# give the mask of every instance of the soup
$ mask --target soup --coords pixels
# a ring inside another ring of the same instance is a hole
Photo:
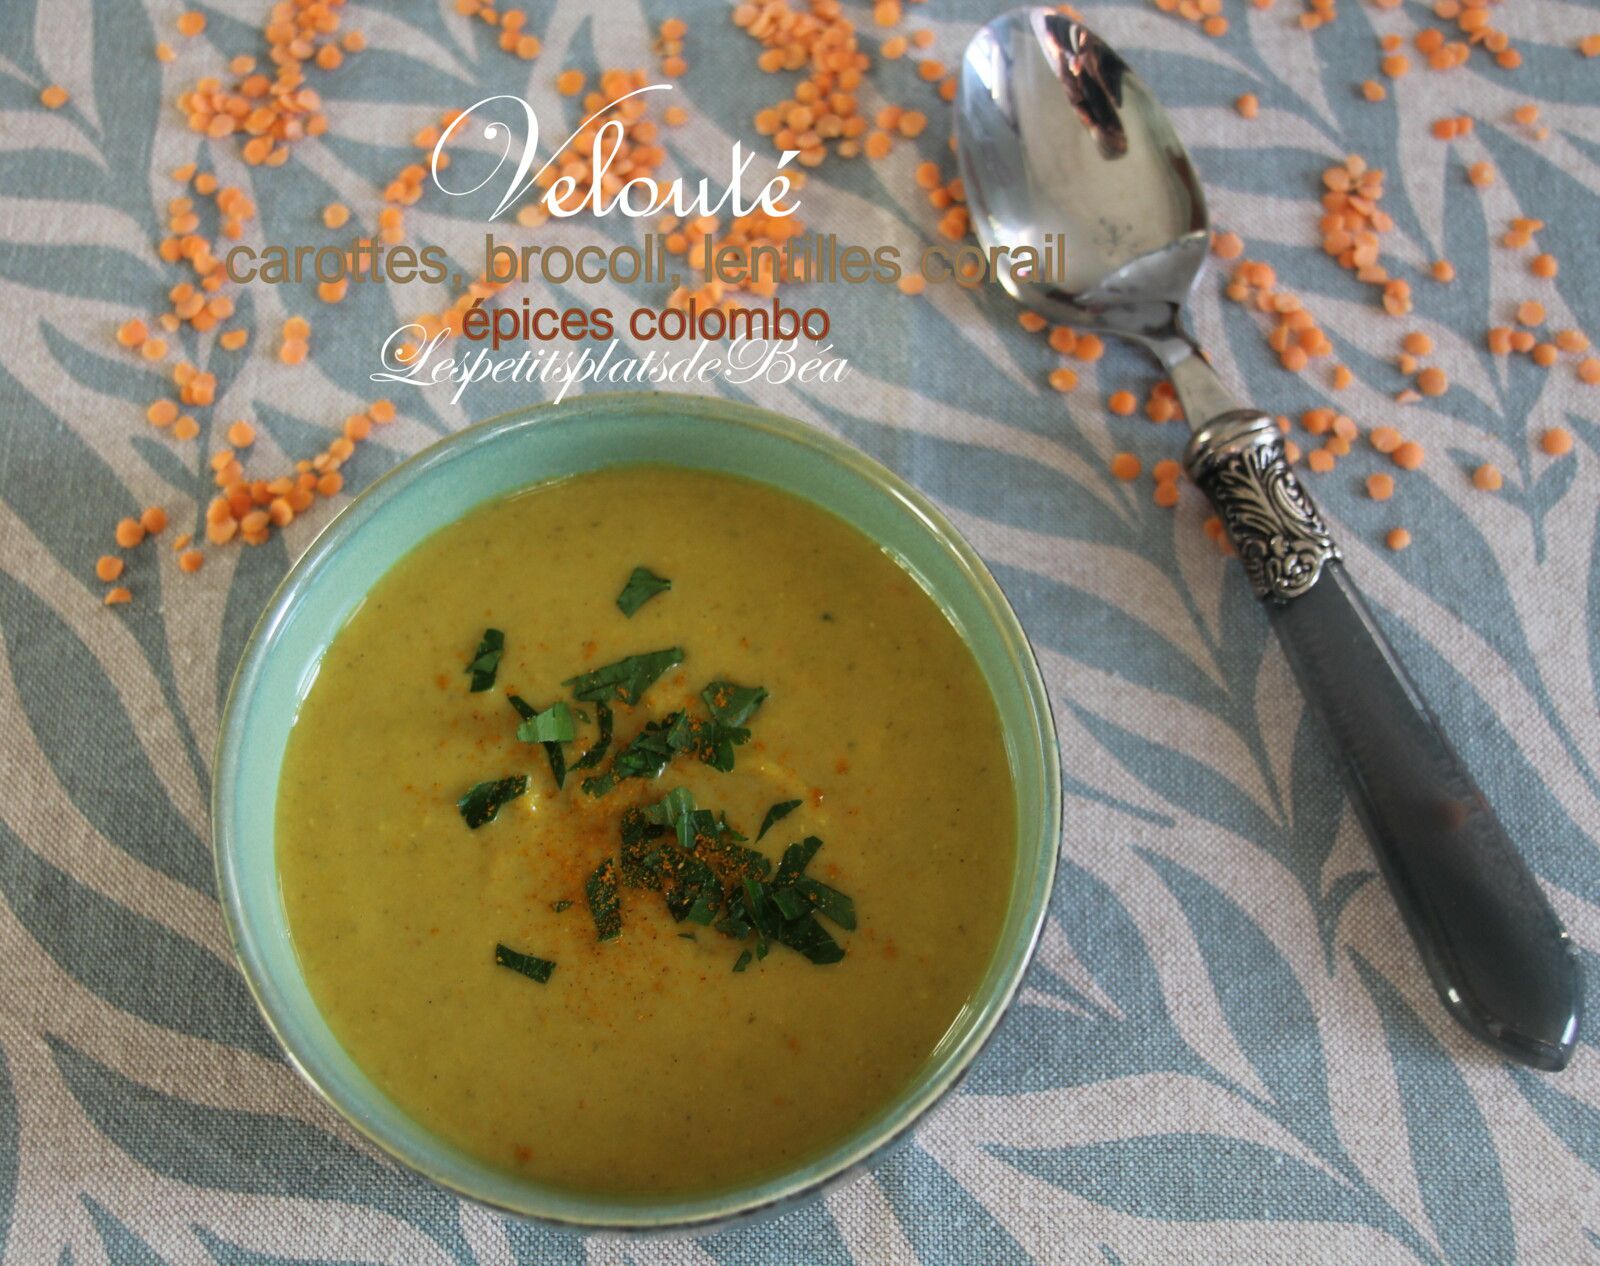
[[[314,999],[353,1060],[410,1116],[468,1153],[537,1181],[580,1191],[644,1197],[712,1192],[790,1169],[844,1138],[905,1090],[978,987],[1001,933],[1016,854],[1015,795],[995,704],[974,658],[934,601],[875,543],[818,507],[758,482],[671,467],[633,465],[552,481],[480,508],[422,543],[380,581],[328,647],[290,733],[277,800],[277,863],[294,944]]]

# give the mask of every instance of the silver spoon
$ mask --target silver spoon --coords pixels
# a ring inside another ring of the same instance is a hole
[[[1129,339],[1150,351],[1165,367],[1193,430],[1184,465],[1223,521],[1309,704],[1326,727],[1340,774],[1441,1000],[1464,1027],[1511,1059],[1552,1071],[1566,1066],[1576,1041],[1581,1007],[1581,973],[1569,941],[1532,874],[1448,741],[1362,601],[1321,518],[1285,460],[1281,437],[1269,416],[1238,404],[1184,326],[1182,307],[1209,252],[1207,207],[1195,170],[1164,111],[1116,53],[1079,22],[1050,8],[1024,8],[1000,16],[977,33],[964,54],[957,105],[958,154],[974,229],[985,250],[1066,244],[1064,281],[998,276],[1010,295],[1054,323]]]

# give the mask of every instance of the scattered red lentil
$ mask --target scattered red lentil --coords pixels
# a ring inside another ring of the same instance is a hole
[[[104,604],[109,606],[130,603],[132,595],[128,587],[118,586],[107,591],[104,597]]]
[[[1446,374],[1443,370],[1436,367],[1428,367],[1421,370],[1418,374],[1416,380],[1417,389],[1425,396],[1438,396],[1444,394],[1448,387],[1448,379]]]
[[[50,84],[41,91],[39,98],[42,104],[48,109],[54,110],[60,108],[69,101],[70,96],[67,90],[56,84]]]
[[[1413,471],[1421,467],[1425,458],[1425,452],[1422,446],[1414,441],[1404,441],[1391,453],[1391,459],[1395,464],[1403,469]]]
[[[1142,465],[1138,457],[1131,453],[1125,452],[1118,452],[1112,459],[1110,465],[1110,472],[1117,479],[1126,482],[1136,479],[1141,471]]]
[[[1484,463],[1475,469],[1472,476],[1472,482],[1475,488],[1485,491],[1497,491],[1503,486],[1503,476],[1497,467],[1491,463]]]
[[[102,555],[96,560],[95,569],[97,578],[103,582],[110,582],[116,580],[122,573],[124,569],[124,563],[122,559],[114,555]]]
[[[1541,434],[1539,444],[1544,453],[1554,456],[1562,456],[1570,452],[1573,446],[1572,434],[1564,428],[1553,427],[1545,429]]]
[[[1392,496],[1395,489],[1395,484],[1392,476],[1382,472],[1375,472],[1368,475],[1365,482],[1366,491],[1371,499],[1377,501],[1386,501]]]
[[[1406,549],[1411,543],[1411,534],[1404,528],[1397,527],[1389,531],[1385,538],[1385,542],[1388,548],[1393,551],[1400,551]]]
[[[1260,106],[1258,97],[1252,93],[1245,93],[1238,97],[1235,103],[1235,109],[1240,116],[1247,119],[1253,119],[1258,117]]]

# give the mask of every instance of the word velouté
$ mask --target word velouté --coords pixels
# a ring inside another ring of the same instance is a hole
[[[792,191],[792,181],[782,173],[766,182],[753,200],[746,199],[747,172],[753,158],[737,140],[731,148],[729,181],[717,195],[705,177],[692,185],[682,177],[665,182],[644,176],[622,179],[612,169],[626,140],[624,123],[618,118],[607,119],[593,133],[586,188],[570,173],[549,177],[594,122],[628,100],[648,92],[671,91],[671,84],[652,84],[633,90],[590,115],[536,168],[540,132],[536,109],[524,98],[507,93],[484,98],[457,116],[442,133],[431,154],[431,178],[442,192],[456,197],[472,194],[497,180],[509,165],[512,170],[501,197],[488,219],[495,220],[539,186],[539,204],[553,217],[566,218],[588,211],[599,217],[615,211],[633,219],[670,213],[682,219],[724,214],[737,217],[759,211],[768,217],[787,216],[798,210],[799,202],[783,203]],[[470,188],[450,188],[442,177],[441,155],[452,138],[498,103],[510,103],[513,115],[519,116],[520,129],[491,116],[482,128],[483,139],[501,146],[500,157],[488,175]],[[777,160],[780,169],[797,157],[799,151],[787,150]]]

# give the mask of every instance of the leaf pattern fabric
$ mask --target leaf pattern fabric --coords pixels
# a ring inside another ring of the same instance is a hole
[[[555,118],[558,68],[653,64],[649,35],[670,12],[688,19],[687,71],[673,89],[690,122],[668,134],[665,172],[717,173],[776,89],[720,3],[565,0],[528,6],[544,51],[530,64],[501,52],[492,29],[437,0],[347,6],[369,49],[318,80],[331,126],[279,169],[245,168],[235,146],[188,132],[174,97],[239,53],[260,55],[264,0],[215,0],[203,36],[178,38],[175,7],[144,0],[9,0],[0,7],[0,1148],[0,1263],[610,1263],[871,1266],[1190,1261],[1432,1263],[1580,1262],[1600,1254],[1600,1064],[1592,1029],[1568,1072],[1548,1077],[1501,1063],[1454,1028],[1437,1005],[1242,573],[1207,540],[1193,488],[1170,511],[1106,473],[1112,453],[1177,457],[1181,430],[1107,412],[1111,391],[1149,392],[1156,375],[1135,353],[1113,346],[1064,394],[1045,383],[1058,359],[995,288],[794,285],[785,295],[825,305],[854,368],[845,388],[769,384],[728,391],[841,436],[916,482],[948,510],[997,574],[1034,640],[1055,701],[1068,796],[1059,885],[1040,949],[1013,1012],[956,1094],[876,1170],[773,1222],[678,1242],[587,1240],[495,1217],[388,1164],[300,1085],[267,1032],[234,965],[215,902],[207,834],[209,764],[224,694],[248,631],[275,583],[334,508],[322,503],[259,549],[215,548],[192,577],[167,546],[213,494],[207,459],[233,417],[254,419],[259,453],[281,465],[314,451],[375,394],[369,378],[383,334],[433,299],[416,287],[358,287],[335,309],[304,285],[237,289],[243,353],[186,332],[161,366],[116,346],[117,325],[160,309],[180,273],[157,258],[175,166],[202,157],[258,204],[248,241],[335,243],[320,209],[343,200],[366,232],[416,129],[493,91],[525,93]],[[1321,30],[1301,31],[1292,0],[1264,9],[1226,0],[1231,29],[1218,40],[1144,0],[1102,0],[1084,13],[1167,101],[1210,192],[1213,217],[1314,309],[1354,384],[1280,370],[1255,313],[1222,297],[1225,268],[1210,268],[1195,296],[1196,326],[1225,378],[1274,414],[1327,406],[1420,440],[1430,457],[1389,503],[1364,497],[1360,478],[1387,465],[1364,445],[1310,486],[1387,629],[1569,927],[1592,982],[1600,980],[1600,397],[1572,368],[1489,354],[1484,332],[1536,296],[1555,327],[1600,333],[1600,71],[1575,45],[1600,26],[1592,5],[1512,0],[1492,10],[1524,59],[1382,78],[1378,38],[1436,25],[1425,5],[1385,8],[1348,0]],[[915,166],[949,162],[945,110],[911,58],[879,63],[862,98],[926,109],[934,124],[880,162],[828,160],[801,195],[807,227],[914,256],[936,230]],[[1416,311],[1397,321],[1318,248],[1320,174],[1350,152],[1387,171],[1385,265],[1412,282]],[[527,386],[480,384],[454,405],[444,393],[396,392],[401,420],[362,446],[345,471],[354,489],[446,432],[529,401]],[[179,356],[218,378],[197,439],[182,444],[143,420]],[[157,503],[174,525],[128,556],[132,604],[106,609],[93,569],[117,519]],[[454,199],[423,199],[406,229],[475,271],[484,224]],[[996,3],[933,0],[906,8],[948,65]],[[1398,340],[1409,329],[1428,333],[1450,390],[1401,407]],[[1560,275],[1541,281],[1499,239],[1513,216],[1538,217]],[[541,296],[628,309],[666,296],[609,284]],[[638,226],[574,221],[537,230],[551,241],[626,240]],[[278,331],[295,314],[314,328],[306,365],[277,362]],[[1470,136],[1434,140],[1433,118],[1473,114]],[[1573,433],[1573,452],[1550,457],[1536,441],[1551,426]],[[1505,474],[1498,493],[1471,487],[1484,461]],[[866,47],[881,40],[867,6],[853,7]],[[1403,523],[1415,543],[1390,553],[1383,533]],[[1537,104],[1544,141],[1510,113]],[[72,94],[58,111],[38,98],[54,82]],[[1493,185],[1466,181],[1474,162],[1493,164]],[[1436,259],[1455,265],[1448,286],[1427,276]],[[1261,105],[1248,121],[1232,105],[1248,91]]]

